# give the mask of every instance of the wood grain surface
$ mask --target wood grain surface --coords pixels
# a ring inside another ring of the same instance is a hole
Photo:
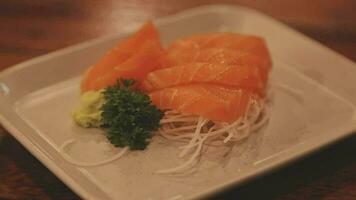
[[[0,0],[0,70],[10,67],[15,64],[40,55],[90,39],[118,32],[133,23],[139,23],[150,18],[156,18],[175,13],[184,9],[206,4],[223,3],[247,6],[266,13],[300,31],[350,59],[356,62],[356,0],[296,0],[292,1],[284,0],[226,0],[221,1],[187,0],[174,1],[154,0],[75,0]],[[211,199],[271,199],[290,200],[304,199],[343,200],[356,200],[356,136],[352,136],[304,159],[241,186],[216,195]],[[0,141],[0,199],[80,199],[28,152],[13,138],[8,135]],[[5,131],[0,127],[0,137]]]

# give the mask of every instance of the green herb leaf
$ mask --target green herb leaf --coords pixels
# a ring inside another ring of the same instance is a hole
[[[160,127],[160,123],[159,123],[163,116],[163,112],[154,106],[151,102],[149,96],[139,91],[135,91],[132,87],[136,81],[133,80],[119,80],[115,86],[106,88],[103,92],[106,101],[102,107],[102,113],[103,127],[105,127],[107,131],[107,137],[112,144],[118,147],[123,147],[128,146],[133,150],[142,150],[146,148],[148,144],[148,140],[152,137],[151,133]]]

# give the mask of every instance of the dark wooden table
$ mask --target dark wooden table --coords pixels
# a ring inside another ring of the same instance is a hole
[[[90,39],[120,31],[122,27],[134,22],[140,22],[150,18],[155,18],[174,13],[183,9],[201,5],[214,3],[214,1],[194,0],[178,0],[174,1],[154,0],[119,0],[115,1],[103,0],[76,0],[0,0],[0,70],[25,60],[74,44]],[[356,136],[352,136],[311,156],[284,168],[259,178],[242,186],[215,196],[214,199],[281,199],[285,200],[300,199],[356,199]],[[240,0],[220,1],[220,2],[243,5],[251,7],[266,13],[276,18],[324,44],[356,62],[356,0],[297,0],[293,1],[275,0],[244,1]],[[28,152],[13,138],[8,135],[0,143],[0,199],[75,199],[79,198]],[[4,132],[0,125],[0,132]]]

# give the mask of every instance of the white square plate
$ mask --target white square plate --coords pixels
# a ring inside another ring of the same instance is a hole
[[[70,113],[78,103],[80,75],[84,70],[117,41],[124,38],[137,28],[135,24],[123,33],[97,40],[91,41],[55,52],[15,66],[1,73],[0,78],[0,123],[46,166],[84,199],[180,199],[201,198],[254,177],[314,151],[351,134],[356,130],[355,104],[356,100],[356,68],[354,63],[265,15],[242,7],[218,5],[191,9],[156,21],[162,36],[162,41],[166,44],[178,37],[210,31],[228,31],[259,35],[266,38],[274,63],[270,82],[273,95],[270,121],[266,127],[251,136],[243,143],[236,145],[228,160],[206,156],[202,158],[197,172],[189,176],[176,177],[157,175],[153,171],[175,165],[182,160],[176,159],[178,151],[175,146],[161,142],[157,136],[147,150],[131,152],[119,160],[107,165],[96,167],[77,167],[65,161],[59,153],[59,146],[66,141],[74,138],[78,141],[70,149],[69,154],[79,160],[86,161],[97,161],[112,155],[117,151],[105,142],[105,137],[97,130],[85,130],[75,126],[71,120]]]

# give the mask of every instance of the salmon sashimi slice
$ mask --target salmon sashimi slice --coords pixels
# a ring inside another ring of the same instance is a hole
[[[86,71],[82,80],[81,85],[81,90],[84,91],[92,90],[91,83],[111,70],[127,60],[139,51],[145,43],[147,41],[155,41],[159,44],[159,33],[152,22],[150,21],[141,27],[141,29],[125,41],[119,43],[112,49],[108,52]]]
[[[213,33],[209,33],[200,35],[196,35],[184,38],[179,39],[174,42],[169,46],[167,50],[168,52],[178,50],[182,50],[180,51],[187,50],[189,51],[194,50],[198,50],[217,47],[220,48],[226,48],[230,49],[239,50],[251,53],[262,58],[270,58],[269,54],[268,49],[265,42],[263,38],[256,36],[249,35],[245,35],[234,33],[215,32]]]
[[[224,87],[210,84],[193,84],[189,85],[185,85],[167,88],[149,93],[149,95],[154,105],[163,110],[175,110],[185,114],[192,114],[206,118],[214,121],[223,122],[232,122],[240,118],[246,111],[250,102],[255,97],[252,93],[246,90],[241,90],[228,89]]]
[[[179,66],[157,70],[149,73],[143,83],[144,90],[148,91],[152,91],[175,86],[180,85],[199,83],[208,83],[232,87],[235,89],[244,89],[256,92],[260,95],[263,96],[265,86],[261,78],[260,70],[257,66],[239,65],[213,64],[208,63],[192,63]]]
[[[199,49],[181,50],[177,49],[168,51],[167,56],[167,60],[169,63],[170,67],[183,64],[194,62],[204,62],[224,64],[254,64],[258,65],[267,64],[262,62],[260,58],[253,54],[239,50],[236,50],[224,48],[209,48],[205,49]]]
[[[257,66],[261,68],[261,76],[263,81],[267,83],[268,74],[271,67],[271,63],[270,60],[262,59],[255,55],[250,53],[238,50],[234,50],[225,48],[207,48],[209,49],[195,50],[189,50],[185,51],[175,50],[169,51],[167,54],[167,63],[169,63],[169,66],[174,66],[183,65],[189,63],[198,62],[202,62],[218,64],[237,65],[244,65]]]
[[[161,67],[165,61],[164,57],[164,52],[159,42],[157,41],[147,41],[139,50],[139,51],[123,63],[118,65],[112,69],[102,76],[98,77],[95,81],[91,82],[88,88],[90,90],[98,90],[105,87],[114,85],[118,79],[122,78],[127,79],[135,79],[138,83],[137,87],[141,87],[141,81],[145,78],[148,73]]]
[[[248,58],[242,56],[241,52],[251,54],[258,58],[260,64],[259,66],[268,74],[271,68],[272,63],[268,49],[264,39],[256,36],[238,34],[234,33],[220,33],[218,32],[192,36],[190,37],[179,39],[172,43],[167,50],[167,56],[170,64],[166,67],[176,66],[174,65],[192,60],[200,62],[208,62],[212,61],[219,62],[223,62],[226,58],[228,62],[243,62],[243,60]],[[212,48],[224,49],[226,50],[206,50]],[[238,51],[231,53],[226,49]],[[248,59],[252,59],[250,55]],[[233,61],[233,57],[237,57]],[[210,59],[213,55],[214,58]]]

